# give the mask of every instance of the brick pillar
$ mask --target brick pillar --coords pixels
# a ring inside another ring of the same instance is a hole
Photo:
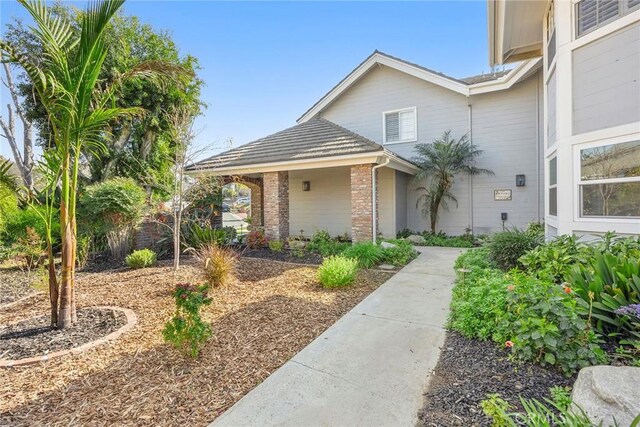
[[[252,184],[247,186],[249,187],[251,192],[251,207],[250,205],[251,222],[252,226],[260,227],[263,226],[262,209],[263,202],[262,197],[262,187],[257,184]]]
[[[263,196],[264,204],[263,209],[264,217],[263,217],[265,232],[268,237],[274,239],[286,239],[289,234],[289,179],[287,170],[277,172],[268,172],[263,174]]]
[[[359,242],[372,241],[373,237],[373,215],[372,192],[372,164],[358,165],[351,166],[351,209],[352,231],[352,242]]]

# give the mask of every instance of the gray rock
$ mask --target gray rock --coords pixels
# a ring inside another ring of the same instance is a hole
[[[614,425],[614,417],[619,426],[627,426],[631,424],[634,418],[640,414],[640,368],[623,366],[594,366],[581,369],[573,388],[572,397],[573,403],[583,409],[595,425],[601,422],[606,426]]]
[[[396,245],[388,242],[381,242],[381,244],[380,246],[385,249],[394,248],[396,247]]]
[[[409,236],[405,239],[413,244],[420,245],[425,243],[425,242],[424,238],[420,235],[411,235]]]
[[[388,264],[382,264],[378,266],[379,269],[384,270],[395,270],[395,266]]]

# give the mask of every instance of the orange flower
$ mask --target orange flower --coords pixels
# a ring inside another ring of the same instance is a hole
[[[565,286],[563,289],[565,293],[569,294],[573,291],[572,290],[569,286]]]
[[[511,284],[507,286],[507,290],[510,291],[514,291],[515,289],[515,285]]]
[[[509,340],[505,342],[505,347],[509,348],[513,347],[514,343],[511,341]]]

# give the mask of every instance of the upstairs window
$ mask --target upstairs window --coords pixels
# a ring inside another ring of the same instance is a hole
[[[640,0],[580,0],[576,5],[576,37],[579,37],[611,22],[639,8],[640,4]]]
[[[417,128],[416,107],[406,109],[390,111],[383,113],[383,127],[384,143],[392,143],[413,142],[417,140]]]
[[[547,30],[547,69],[550,66],[555,56],[556,51],[555,22],[554,2],[551,1],[547,14],[546,26]]]

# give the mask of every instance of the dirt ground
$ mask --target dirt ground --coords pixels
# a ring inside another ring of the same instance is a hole
[[[113,305],[132,309],[138,315],[138,325],[117,340],[76,356],[67,356],[32,367],[0,370],[0,425],[206,425],[258,384],[387,279],[391,274],[363,271],[353,286],[339,290],[323,290],[318,283],[314,268],[272,262],[258,259],[241,258],[236,278],[228,286],[212,290],[213,304],[204,308],[204,319],[212,324],[213,335],[197,360],[189,360],[163,342],[161,330],[173,313],[174,305],[171,293],[175,282],[199,281],[199,270],[191,266],[183,267],[176,278],[168,266],[137,270],[123,269],[78,275],[77,306]],[[0,311],[0,324],[11,323],[47,312],[47,300],[44,294]]]

